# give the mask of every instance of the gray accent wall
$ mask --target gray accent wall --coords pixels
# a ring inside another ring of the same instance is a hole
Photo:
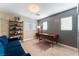
[[[46,21],[48,22],[48,28],[47,33],[49,33],[49,34],[53,32],[55,32],[59,34],[59,42],[64,44],[67,45],[74,47],[77,47],[77,8],[76,7],[71,9],[55,14],[50,16],[49,16],[43,19],[39,20],[39,25],[42,26],[42,23]],[[60,24],[61,18],[67,17],[71,16],[72,16],[72,24],[73,28],[72,26],[72,31],[61,31],[61,22]]]

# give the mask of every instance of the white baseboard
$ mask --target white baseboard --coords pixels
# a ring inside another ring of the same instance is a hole
[[[28,39],[23,39],[23,41],[33,40],[33,38],[26,38]]]
[[[69,49],[73,50],[78,51],[78,48],[77,48],[70,46],[64,44],[58,43],[60,45]]]

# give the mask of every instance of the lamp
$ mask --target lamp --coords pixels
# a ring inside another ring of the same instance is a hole
[[[38,29],[40,29],[40,26],[37,26]]]

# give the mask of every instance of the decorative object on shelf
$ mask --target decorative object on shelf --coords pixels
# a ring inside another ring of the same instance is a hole
[[[20,17],[14,17],[15,21],[19,21],[20,19]]]

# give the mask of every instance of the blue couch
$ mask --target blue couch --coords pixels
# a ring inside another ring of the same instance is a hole
[[[0,41],[0,56],[3,56],[4,54],[4,47],[2,43]]]
[[[2,36],[0,36],[0,56],[31,56],[30,53],[27,52],[26,54],[22,47],[18,39],[16,38],[15,40],[11,41],[9,41],[7,37],[4,35]]]

